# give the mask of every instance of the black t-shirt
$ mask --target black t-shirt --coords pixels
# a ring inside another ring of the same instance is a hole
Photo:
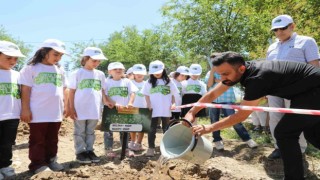
[[[267,95],[271,95],[289,99],[293,98],[294,96],[308,91],[312,89],[320,86],[320,68],[315,67],[309,64],[296,62],[284,61],[250,61],[245,64],[246,68],[245,72],[241,78],[240,82],[243,87],[244,85],[245,91],[244,100],[255,100]]]

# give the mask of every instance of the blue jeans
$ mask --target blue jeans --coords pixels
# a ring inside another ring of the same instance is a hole
[[[219,121],[220,117],[220,113],[222,112],[224,116],[225,117],[229,116],[235,113],[235,110],[233,109],[226,109],[210,108],[209,110],[209,114],[211,122],[212,123]],[[239,124],[235,124],[233,127],[239,136],[243,141],[247,141],[251,139],[251,138],[248,132],[245,128],[242,123],[237,123]],[[220,135],[220,131],[216,131],[212,133],[213,135],[213,142],[221,141],[222,139]],[[219,103],[222,104],[228,104],[228,103]]]
[[[114,140],[113,137],[113,132],[111,131],[105,131],[104,134],[104,148],[107,149],[112,149],[113,147]],[[120,145],[122,145],[122,141],[123,133],[121,132],[119,132],[120,136]],[[127,147],[128,145],[128,138],[127,138],[125,143],[126,145]]]
[[[95,140],[96,136],[95,135],[95,128],[98,122],[98,120],[77,120],[75,121],[74,122],[74,141],[75,153],[78,154],[88,151],[92,151],[94,150],[93,147]]]

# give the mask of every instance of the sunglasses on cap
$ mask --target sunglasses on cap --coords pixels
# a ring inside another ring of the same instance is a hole
[[[273,32],[277,32],[278,30],[282,30],[283,31],[287,29],[288,29],[288,27],[292,24],[288,24],[287,26],[281,28],[277,28],[272,30]]]

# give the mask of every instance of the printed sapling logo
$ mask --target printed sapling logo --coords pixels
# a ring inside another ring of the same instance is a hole
[[[40,72],[36,78],[35,76],[35,84],[49,84],[51,83],[58,87],[61,87],[62,85],[62,75],[60,74],[55,73],[41,72],[41,74]]]
[[[274,23],[280,23],[282,20],[281,19],[277,19]]]
[[[18,99],[22,98],[20,96],[20,92],[18,84],[12,83],[0,83],[0,96],[11,95],[15,98]]]
[[[94,53],[97,54],[101,54],[101,51],[97,50],[95,50]]]
[[[92,79],[85,79],[81,81],[78,86],[79,89],[91,88],[97,91],[101,90],[101,82],[100,80]]]
[[[155,65],[151,67],[154,69],[158,69],[158,67],[159,66]]]
[[[186,87],[186,91],[188,91],[186,92],[193,91],[197,93],[199,93],[201,90],[201,86],[199,85],[189,85]]]
[[[110,97],[115,96],[128,97],[128,87],[111,87],[108,92],[108,94]]]
[[[151,88],[150,93],[152,94],[156,93],[160,93],[164,95],[166,95],[170,94],[171,90],[170,92],[170,87],[168,86],[163,85],[159,85],[153,88]]]

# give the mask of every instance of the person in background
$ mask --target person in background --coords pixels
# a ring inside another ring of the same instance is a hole
[[[264,111],[253,111],[251,115],[253,125],[255,126],[253,130],[253,131],[269,133],[268,123],[267,122],[268,116],[268,112]],[[267,99],[268,98],[264,97],[260,99],[259,106],[266,107],[268,107]]]
[[[240,138],[251,148],[255,148],[259,145],[253,140],[252,140],[248,132],[241,122],[233,126],[234,129]],[[229,109],[221,108],[223,109],[215,108],[209,108],[209,115],[211,123],[219,122],[220,118],[220,113],[223,113],[224,117],[230,116],[231,115],[235,113],[235,109]],[[230,87],[229,89],[220,96],[215,99],[212,103],[217,104],[235,104],[236,100],[233,87]],[[210,74],[206,83],[209,88],[212,89],[219,83],[221,82],[221,76],[215,72],[214,68],[212,68],[210,72]],[[218,150],[224,150],[224,146],[222,138],[220,134],[220,130],[212,132],[213,142],[215,144],[215,148]],[[220,55],[222,54],[220,53],[213,53],[210,57],[211,60]]]
[[[133,72],[133,68],[132,67],[128,68],[128,70],[126,72],[126,78],[130,79],[131,80],[135,79],[134,78]]]
[[[180,106],[182,102],[182,86],[181,82],[185,80],[186,80],[189,75],[189,68],[185,66],[179,66],[176,71],[175,71],[173,75],[172,82],[175,84],[179,91],[176,95],[175,93],[175,98],[176,106]],[[180,119],[181,117],[181,109],[174,109],[176,110],[172,110],[172,113],[171,120],[175,119],[176,120]]]
[[[64,70],[59,67],[58,63],[66,52],[64,43],[55,39],[46,39],[30,60],[27,66],[20,71],[22,88],[21,97],[22,106],[21,121],[29,124],[30,131],[29,140],[29,158],[31,162],[28,167],[32,172],[37,173],[44,171],[62,171],[64,168],[61,164],[57,163],[58,141],[58,134],[61,124],[64,115],[68,114],[67,82]]]
[[[84,164],[93,162],[95,163],[101,161],[94,152],[93,146],[95,139],[95,129],[97,125],[98,121],[101,117],[101,107],[102,103],[103,91],[105,80],[105,76],[103,72],[96,69],[100,64],[101,61],[107,59],[103,54],[101,48],[92,47],[88,47],[84,49],[81,61],[82,68],[79,69],[73,72],[70,78],[69,90],[69,94],[70,118],[74,120],[74,143],[76,158],[77,161]]]
[[[307,63],[319,68],[319,50],[317,45],[314,39],[310,37],[298,35],[298,34],[294,32],[295,28],[295,25],[292,18],[288,15],[280,15],[273,19],[271,25],[272,25],[271,30],[277,38],[276,42],[270,45],[267,52],[267,56],[266,60],[270,61],[274,60],[285,61],[289,61],[302,62]],[[267,157],[270,159],[276,159],[281,158],[281,154],[276,142],[274,131],[276,127],[283,115],[282,113],[270,112],[270,118],[269,123],[271,134],[274,140],[275,144],[275,150]],[[276,96],[268,96],[268,102],[270,107],[283,108],[290,106],[290,101]],[[300,149],[303,154],[307,147],[306,139],[305,139],[303,132],[299,138]]]
[[[202,68],[200,64],[192,64],[189,68],[189,72],[190,78],[187,80],[181,82],[182,86],[182,105],[193,103],[198,101],[207,91],[206,85],[201,81],[199,79],[202,72]],[[196,116],[197,117],[205,117],[206,115],[205,109],[201,110]],[[190,108],[183,108],[181,111],[181,115],[183,118]]]
[[[146,68],[143,64],[136,64],[132,67],[134,78],[132,81],[134,85],[138,88],[138,92],[137,90],[136,95],[133,103],[133,107],[143,108],[147,108],[147,105],[145,97],[141,92],[141,91],[145,84],[144,78],[147,73]],[[128,145],[128,148],[134,151],[139,151],[143,150],[142,146],[142,142],[144,135],[143,131],[139,133],[133,132],[130,133],[131,140]]]
[[[113,62],[108,65],[108,72],[111,76],[106,80],[105,87],[105,94],[107,97],[117,109],[120,108],[129,108],[133,107],[133,103],[135,98],[135,94],[138,90],[138,89],[132,82],[132,81],[127,78],[123,78],[125,77],[124,72],[125,69],[122,63],[118,62]],[[106,154],[106,156],[112,158],[116,157],[116,155],[113,150],[113,132],[109,131],[105,131],[104,134],[104,143]],[[126,156],[130,157],[134,157],[134,152],[127,148],[126,152]],[[122,136],[120,132],[120,134],[120,139]]]
[[[151,111],[152,108],[152,116],[150,130],[148,134],[148,145],[149,147],[146,153],[146,156],[153,157],[155,153],[155,144],[157,124],[159,117],[162,121],[162,125],[163,133],[165,133],[171,116],[171,110],[175,108],[175,100],[174,95],[179,91],[172,81],[171,81],[166,72],[164,63],[158,60],[149,63],[149,70],[150,78],[141,91],[145,95],[147,106]]]
[[[19,57],[25,57],[21,52],[18,46],[12,42],[4,41],[0,41],[0,90],[1,88],[0,97],[0,179],[8,178],[12,178],[16,175],[14,168],[10,167],[12,164],[12,155],[13,157],[12,147],[15,143],[18,125],[19,125],[21,109],[20,82],[20,76],[18,72],[12,69],[17,63]]]

